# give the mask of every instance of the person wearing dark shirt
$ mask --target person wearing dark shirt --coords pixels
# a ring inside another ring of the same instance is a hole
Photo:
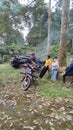
[[[66,69],[64,74],[63,75],[63,82],[64,84],[66,80],[66,76],[73,76],[73,62],[71,62],[71,63]]]

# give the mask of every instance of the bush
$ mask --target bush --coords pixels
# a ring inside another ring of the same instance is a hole
[[[9,61],[10,56],[8,55],[4,55],[3,58],[3,62],[5,62]]]
[[[11,56],[20,54],[18,55],[22,54],[25,54],[31,51],[35,51],[37,49],[35,47],[31,46],[26,46],[24,45],[22,46],[14,44],[8,45],[4,44],[0,46],[0,52],[2,56],[5,55],[7,55],[4,57],[8,57],[8,55]]]

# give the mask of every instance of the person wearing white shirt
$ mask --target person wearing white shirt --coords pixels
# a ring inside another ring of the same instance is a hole
[[[51,65],[51,80],[56,81],[59,68],[59,64],[57,58],[56,56],[55,59],[54,57]]]

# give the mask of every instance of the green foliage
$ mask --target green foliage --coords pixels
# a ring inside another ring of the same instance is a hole
[[[19,29],[21,29],[20,26],[23,16],[22,17],[21,19],[20,15],[21,16],[20,12],[19,14],[21,6],[18,2],[19,1],[17,1],[4,0],[0,2],[0,36],[3,40],[4,42],[8,44],[13,43],[20,44],[24,44],[24,40],[21,34],[18,30]]]
[[[35,27],[39,25],[40,22],[42,26],[44,22],[45,24],[45,21],[48,17],[47,9],[44,3],[44,0],[40,0],[40,1],[37,0],[34,5],[34,6],[31,7],[30,10],[32,14],[33,19],[33,23]],[[45,20],[44,21],[44,19],[45,19]]]
[[[44,28],[37,27],[33,27],[29,33],[27,37],[27,42],[31,44],[30,45],[36,46],[38,44],[42,42],[43,42],[43,41],[46,36],[46,30],[42,29]]]
[[[69,113],[73,115],[73,111],[72,109]]]
[[[48,9],[43,2],[39,1],[40,2],[36,2],[34,6],[33,5],[32,14],[33,18],[32,16],[33,22],[33,29],[32,27],[29,33],[28,32],[27,41],[31,44],[36,45],[43,42],[46,37],[47,37],[48,31]],[[51,44],[53,44],[53,42],[56,43],[58,43],[59,39],[59,34],[61,26],[61,10],[57,9],[59,10],[55,10],[55,12],[51,12]],[[40,10],[41,8],[41,11],[38,12],[38,10]],[[41,2],[41,6],[40,4]]]
[[[22,36],[18,30],[13,30],[12,28],[12,31],[8,34],[7,35],[5,38],[5,43],[8,44],[13,43],[17,44],[22,45],[24,44],[24,40]]]
[[[22,46],[14,44],[9,45],[5,44],[1,44],[3,45],[0,45],[0,54],[1,54],[3,58],[3,62],[7,62],[9,60],[10,56],[17,55],[22,55],[23,53],[23,55],[29,52],[33,52],[34,51],[35,53],[36,49],[37,48],[30,46],[25,46],[27,45]]]
[[[51,54],[50,52],[51,57],[57,56],[59,51],[59,45],[58,44],[56,45],[52,45],[51,50]]]
[[[56,42],[56,44],[60,42],[57,41],[61,41],[58,39],[60,39],[60,35],[61,23],[61,17],[62,9],[61,11],[62,4],[62,0],[58,0],[56,4],[56,9],[54,13],[53,12],[52,21],[51,32],[55,33],[54,34],[52,38],[55,44]],[[71,43],[73,36],[73,8],[71,8],[70,11],[69,17],[70,15],[69,25],[68,38],[68,44],[67,49],[69,53],[71,51],[72,43]],[[55,30],[55,31],[54,32],[54,30]]]
[[[4,55],[3,58],[3,62],[8,62],[10,58],[10,56],[8,55]]]
[[[71,52],[72,44],[72,39],[69,39],[68,42],[67,51],[70,52]]]
[[[45,25],[45,23],[47,20],[48,16],[47,7],[45,5],[43,0],[38,1],[38,0],[35,2],[35,3],[30,9],[32,17],[32,21],[30,22],[33,22],[33,26],[28,34],[27,38],[27,42],[28,42],[33,45],[35,46],[36,45],[40,43],[44,40],[47,35],[48,30]],[[31,24],[32,26],[32,23]]]
[[[29,5],[22,5],[17,1],[19,0],[11,0],[13,1],[7,0],[3,0],[1,1],[0,2],[0,36],[3,40],[5,43],[9,45],[10,43],[21,44],[19,45],[24,44],[24,40],[22,35],[21,35],[20,31],[22,31],[24,25],[26,22],[26,26],[28,25],[30,27],[30,31],[27,36],[27,40],[30,44],[35,46],[36,45],[43,42],[47,36],[48,32],[48,4],[46,4],[45,5],[44,0],[37,0],[32,2],[32,0],[27,4]],[[53,12],[51,12],[51,44],[55,43],[57,44],[59,40],[60,31],[61,25],[61,8],[62,0],[58,0],[56,4],[56,10]],[[70,12],[70,17],[69,34],[69,39],[71,40],[73,36],[73,26],[72,28],[73,20],[73,9],[71,9]],[[69,49],[70,51],[71,47],[69,44]],[[30,3],[32,4],[29,4]]]

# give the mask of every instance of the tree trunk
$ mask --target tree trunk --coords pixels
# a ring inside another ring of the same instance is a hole
[[[70,0],[63,0],[62,3],[62,12],[61,25],[61,29],[60,40],[60,44],[59,57],[59,63],[60,67],[67,66],[67,46],[68,36],[68,32],[69,18],[69,10],[70,4]]]
[[[49,0],[49,6],[48,19],[48,40],[47,51],[48,56],[50,53],[50,34],[51,22],[51,0]]]

